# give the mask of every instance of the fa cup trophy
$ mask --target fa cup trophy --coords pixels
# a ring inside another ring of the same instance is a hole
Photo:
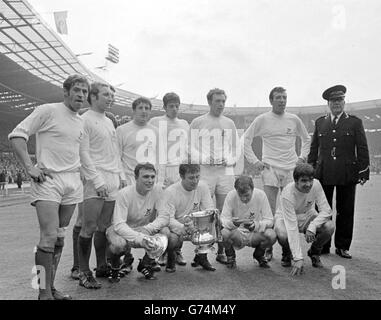
[[[188,235],[187,239],[188,239],[196,246],[196,253],[207,253],[214,250],[213,244],[216,242],[222,242],[221,225],[219,214],[219,210],[215,209],[206,209],[208,210],[194,212],[189,214],[185,218],[185,224]]]

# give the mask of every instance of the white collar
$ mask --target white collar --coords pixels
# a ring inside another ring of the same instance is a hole
[[[345,112],[343,111],[338,115],[337,116],[337,120],[338,122],[340,118],[343,114]],[[335,116],[331,113],[331,120],[333,123],[333,120]]]

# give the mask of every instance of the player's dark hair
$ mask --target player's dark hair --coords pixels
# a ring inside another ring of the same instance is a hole
[[[234,187],[238,193],[238,194],[242,194],[247,192],[247,191],[255,189],[254,188],[254,184],[252,179],[250,176],[242,175],[235,179]]]
[[[136,99],[135,99],[132,104],[132,110],[134,110],[135,111],[137,106],[142,103],[147,104],[151,107],[149,108],[152,109],[152,104],[150,100],[144,97],[140,97]]]
[[[270,92],[269,96],[269,100],[272,101],[273,99],[274,94],[275,92],[280,93],[286,92],[286,89],[282,87],[277,87],[273,88]]]
[[[76,84],[79,83],[83,83],[87,85],[88,89],[89,92],[90,90],[90,83],[88,79],[84,76],[79,74],[73,74],[75,75],[70,75],[63,83],[63,87],[68,93],[72,87]]]
[[[211,103],[213,99],[213,95],[216,94],[223,94],[225,97],[226,100],[227,96],[224,90],[217,88],[213,88],[215,89],[212,89],[208,92],[207,97],[208,104],[212,104]]]
[[[295,182],[299,180],[302,177],[314,178],[314,170],[313,166],[307,163],[301,163],[297,165],[296,166],[293,172],[293,177]]]
[[[176,93],[172,92],[168,93],[166,93],[163,98],[163,105],[166,106],[167,106],[168,103],[172,102],[176,102],[180,104],[180,98]]]
[[[154,165],[148,162],[145,163],[141,163],[137,164],[137,165],[134,170],[135,178],[136,180],[139,176],[140,172],[142,169],[147,170],[154,171],[156,175],[156,170]]]
[[[92,84],[91,82],[89,94],[87,100],[90,105],[91,105],[91,95],[95,95],[95,96],[98,100],[98,95],[102,87],[111,87],[108,84],[100,82],[93,82]]]
[[[179,169],[179,174],[181,178],[184,178],[185,176],[185,174],[190,173],[192,174],[200,172],[200,165],[198,164],[180,164]]]

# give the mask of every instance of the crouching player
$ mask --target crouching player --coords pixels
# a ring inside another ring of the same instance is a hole
[[[253,258],[257,260],[260,267],[269,268],[268,262],[264,256],[266,248],[270,248],[276,241],[276,234],[272,228],[273,224],[273,217],[269,203],[266,194],[262,190],[255,188],[251,177],[247,176],[241,176],[236,179],[234,186],[235,190],[230,191],[226,198],[221,216],[222,224],[223,227],[222,232],[227,260],[227,267],[232,268],[236,268],[236,256],[235,249],[240,249],[246,246],[255,247]]]
[[[179,262],[177,256],[181,250],[184,238],[192,230],[192,223],[188,223],[185,218],[190,213],[209,209],[214,207],[213,201],[210,194],[208,185],[204,182],[200,180],[200,165],[196,164],[182,164],[178,167],[181,180],[170,186],[165,190],[165,205],[170,217],[169,227],[164,229],[169,229],[167,255],[167,261],[166,272],[176,272],[175,262]],[[212,271],[216,270],[209,262],[207,258],[207,253],[200,253],[196,247],[196,254],[192,263],[192,267],[202,266],[205,270]]]
[[[137,270],[143,274],[145,278],[151,280],[156,279],[152,267],[154,260],[153,255],[155,254],[157,259],[164,251],[167,245],[167,240],[166,236],[158,237],[152,237],[160,232],[163,228],[168,226],[169,220],[169,216],[163,208],[162,204],[163,196],[163,190],[159,185],[155,186],[156,172],[154,165],[147,163],[136,165],[134,172],[136,181],[136,185],[130,185],[119,191],[116,201],[112,219],[112,224],[107,230],[106,234],[110,244],[112,270],[110,280],[117,281],[119,276],[120,256],[124,254],[127,248],[144,248],[146,253],[139,263]],[[161,248],[156,247],[158,238],[162,243]]]
[[[280,198],[280,210],[275,217],[275,229],[279,243],[283,248],[282,266],[287,267],[291,267],[291,259],[294,263],[291,275],[297,275],[303,273],[304,262],[300,242],[299,233],[304,233],[307,243],[313,243],[307,254],[311,258],[313,267],[321,268],[323,266],[320,260],[320,256],[323,246],[331,237],[334,231],[334,225],[331,219],[331,209],[328,203],[321,185],[319,181],[314,178],[314,170],[312,166],[305,163],[297,165],[293,172],[294,182],[288,184],[284,189]],[[319,212],[315,211],[315,204],[317,205]]]

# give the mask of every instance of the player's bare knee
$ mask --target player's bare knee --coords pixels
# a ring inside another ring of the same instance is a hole
[[[57,240],[57,230],[47,231],[41,233],[41,237],[39,246],[41,247],[54,248],[55,244]]]
[[[285,227],[284,222],[281,220],[277,219],[274,226],[274,230],[276,235],[278,239],[283,240],[287,239],[287,231]]]
[[[121,255],[125,250],[125,246],[120,246],[113,244],[111,244],[110,243],[109,248],[112,254],[117,255]]]
[[[233,232],[231,235],[230,239],[227,241],[230,243],[234,246],[238,247],[242,247],[244,244],[243,245],[243,240],[240,234],[238,233]]]
[[[173,250],[175,248],[180,246],[180,239],[178,235],[174,233],[169,233],[171,234],[167,235],[168,241],[168,248],[169,250]]]
[[[232,234],[233,233],[229,230],[225,228],[224,227],[221,231],[222,236],[224,241],[228,241],[230,238]]]
[[[108,239],[109,243],[109,248],[112,254],[117,255],[123,254],[126,249],[127,243],[122,237],[118,237],[118,239],[113,238],[112,240]]]
[[[335,225],[333,221],[328,221],[324,223],[321,228],[323,230],[321,231],[330,235],[332,235],[333,234],[335,229]]]
[[[111,223],[105,222],[102,222],[98,223],[96,231],[102,232],[104,233],[111,225]]]
[[[58,247],[63,247],[64,245],[64,240],[66,233],[67,227],[57,228],[57,239],[55,243],[55,246]]]
[[[167,236],[168,238],[171,233],[170,229],[167,227],[165,227],[160,230],[160,234],[163,234]]]
[[[274,230],[272,229],[266,229],[264,232],[265,241],[268,243],[273,244],[277,241],[277,236]]]
[[[230,240],[235,243],[239,243],[242,242],[242,237],[240,231],[237,230],[239,229],[235,229],[230,232],[230,236],[229,240]]]
[[[276,226],[275,230],[276,236],[278,241],[281,245],[286,243],[288,240],[287,232],[285,228],[277,228]]]
[[[87,238],[92,237],[95,232],[97,229],[97,224],[92,222],[93,223],[87,223],[82,225],[81,231],[80,235]]]

